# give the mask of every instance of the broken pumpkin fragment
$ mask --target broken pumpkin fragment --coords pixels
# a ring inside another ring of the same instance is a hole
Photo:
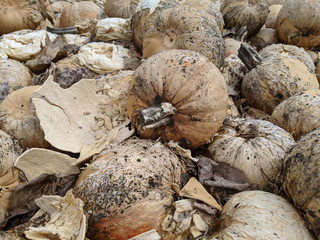
[[[83,210],[84,202],[78,198],[75,198],[71,190],[69,190],[64,197],[53,195],[43,196],[35,201],[42,211],[47,212],[50,216],[50,220],[45,225],[36,227],[31,227],[26,231],[24,232],[26,237],[33,240],[40,239],[51,239],[53,238],[59,240],[84,240],[87,229],[87,218]]]

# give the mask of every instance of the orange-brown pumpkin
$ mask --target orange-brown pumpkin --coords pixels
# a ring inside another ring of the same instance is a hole
[[[129,89],[127,104],[127,108],[130,120],[140,136],[144,138],[156,139],[159,137],[166,141],[173,140],[181,143],[186,147],[194,149],[208,142],[222,124],[227,112],[228,95],[225,81],[219,69],[205,57],[199,53],[187,50],[170,50],[163,51],[149,58],[138,67],[133,76]]]

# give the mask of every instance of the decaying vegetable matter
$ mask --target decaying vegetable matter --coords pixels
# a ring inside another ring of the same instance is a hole
[[[113,240],[183,240],[296,239],[313,240],[320,238],[319,207],[319,113],[320,53],[318,0],[57,0],[1,0],[0,5],[0,240]]]
[[[221,125],[226,114],[228,98],[226,85],[222,75],[218,68],[205,57],[202,54],[186,50],[170,50],[163,51],[149,58],[138,67],[134,74],[129,88],[127,108],[130,119],[133,125],[141,137],[155,139],[159,137],[166,141],[173,140],[179,142],[186,147],[194,149],[208,142]]]
[[[86,168],[80,176],[76,184],[74,191],[75,196],[83,200],[89,215],[88,221],[89,225],[88,232],[88,237],[92,239],[128,239],[158,226],[161,216],[165,214],[166,208],[173,203],[173,197],[170,188],[173,183],[180,184],[180,177],[184,170],[183,164],[171,150],[159,142],[151,140],[132,139],[124,142],[116,146],[105,150]]]
[[[319,239],[320,235],[320,176],[319,172],[320,164],[320,160],[319,156],[320,150],[319,138],[320,134],[320,129],[317,128],[299,139],[294,147],[289,152],[284,161],[282,173],[280,177],[282,180],[282,185],[285,192],[289,198],[293,201],[295,205],[304,215],[308,222],[309,229],[312,229]]]
[[[320,31],[319,27],[320,21],[320,17],[319,13],[320,3],[318,0],[301,0],[297,1],[291,0],[287,0],[283,5],[281,9],[278,14],[275,27],[277,31],[277,34],[281,42],[295,45],[301,47],[309,48],[316,47],[320,45]]]
[[[301,136],[302,136],[310,132],[316,128],[320,127],[320,114],[319,110],[320,98],[320,89],[309,89],[311,90],[304,91],[289,98],[285,100],[276,107],[273,111],[271,116],[269,120],[287,131],[293,135],[296,140]]]
[[[222,126],[214,138],[213,142],[209,144],[208,149],[212,155],[213,160],[217,162],[224,162],[243,171],[252,186],[256,186],[262,190],[271,182],[271,183],[275,181],[281,169],[283,160],[287,152],[296,143],[290,134],[279,127],[265,120],[245,119],[235,119],[227,118]]]
[[[147,8],[140,10],[133,18],[133,26],[134,40],[138,47],[142,50],[143,58],[147,58],[162,50],[181,49],[196,51],[201,53],[207,57],[219,67],[223,66],[222,65],[225,52],[223,41],[220,30],[215,20],[215,17],[203,11],[187,6],[178,6],[173,8],[157,8],[152,12]]]
[[[313,236],[309,232],[305,225],[305,223],[297,211],[288,201],[281,197],[271,193],[260,191],[246,191],[234,195],[224,206],[222,213],[223,220],[221,229],[212,235],[210,239],[224,240],[251,239],[259,240],[272,239],[286,240],[299,239],[312,240]]]

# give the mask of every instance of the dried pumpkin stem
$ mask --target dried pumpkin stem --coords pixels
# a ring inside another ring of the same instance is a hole
[[[221,188],[233,189],[234,190],[243,191],[249,188],[250,187],[249,183],[238,183],[231,180],[229,180],[219,176],[214,176],[215,181],[211,181],[209,180],[205,181],[205,185],[212,187]]]
[[[218,211],[218,209],[214,208],[213,207],[208,205],[204,203],[202,203],[194,202],[194,207],[204,211],[212,215],[216,215],[216,214]]]
[[[249,71],[256,67],[261,63],[262,59],[262,58],[258,52],[252,48],[249,44],[245,43],[241,43],[241,46],[238,51],[238,55],[241,60],[247,68]]]
[[[59,28],[52,28],[47,26],[46,29],[49,32],[56,34],[77,34],[78,32],[78,31],[77,27],[73,27]]]
[[[139,123],[142,125],[143,130],[152,129],[158,128],[158,127],[166,125],[172,122],[172,115],[173,115],[178,111],[170,104],[172,103],[164,102],[159,102],[159,100],[155,100],[154,104],[140,111]]]

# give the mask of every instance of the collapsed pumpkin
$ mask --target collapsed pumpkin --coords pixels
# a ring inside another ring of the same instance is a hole
[[[142,138],[147,138],[156,139],[160,137],[166,141],[174,140],[188,148],[196,148],[208,142],[222,124],[227,112],[228,96],[226,83],[219,69],[205,57],[199,53],[186,50],[171,50],[167,51],[163,51],[149,58],[138,67],[134,74],[129,88],[127,106],[129,117],[134,127]]]

